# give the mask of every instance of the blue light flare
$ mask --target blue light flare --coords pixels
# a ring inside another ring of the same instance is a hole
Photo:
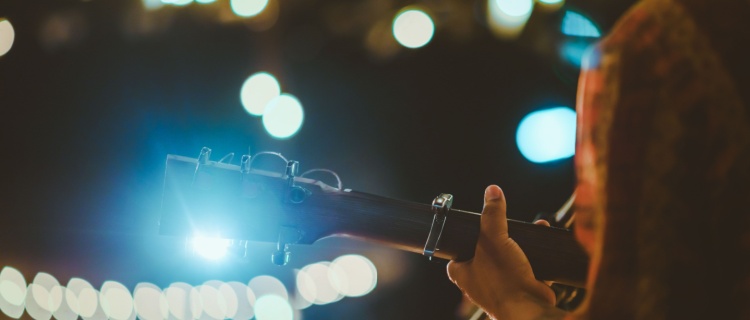
[[[194,252],[203,257],[210,260],[216,260],[220,259],[226,255],[228,248],[230,244],[230,240],[226,239],[216,238],[212,238],[199,236],[192,239],[191,240]]]

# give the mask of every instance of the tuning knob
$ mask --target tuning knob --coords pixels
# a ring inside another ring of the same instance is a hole
[[[290,248],[289,244],[297,243],[301,238],[302,234],[295,228],[289,227],[281,227],[279,234],[276,251],[272,254],[271,259],[273,263],[280,266],[284,266],[289,262],[290,258]]]
[[[290,254],[291,254],[288,248],[288,244],[287,246],[286,244],[283,250],[278,250],[273,253],[271,257],[272,263],[279,266],[282,266],[287,265],[290,259]]]

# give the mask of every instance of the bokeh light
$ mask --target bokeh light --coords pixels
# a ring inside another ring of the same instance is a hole
[[[512,38],[516,37],[521,33],[533,10],[533,0],[487,0],[487,16],[488,26],[495,35],[502,38]]]
[[[164,6],[165,3],[161,0],[142,0],[143,8],[149,11],[158,9]]]
[[[103,309],[108,318],[115,320],[128,320],[134,317],[133,299],[128,289],[120,283],[113,281],[105,281],[100,290],[100,302]]]
[[[61,303],[57,310],[53,312],[53,318],[60,320],[74,320],[78,319],[78,314],[77,310],[73,310],[70,306],[71,304],[69,300],[70,299],[74,300],[77,305],[77,298],[73,295],[72,291],[67,288],[60,286],[62,296]]]
[[[313,303],[320,305],[326,304],[341,300],[344,296],[334,287],[334,281],[331,279],[330,262],[325,261],[308,265],[301,270],[307,274],[312,281],[298,283],[298,285],[307,286],[309,287],[301,290],[300,291],[304,290],[310,292],[314,292],[315,296]],[[311,285],[315,289],[310,289]]]
[[[174,318],[180,319],[195,318],[201,314],[194,316],[190,305],[189,294],[193,288],[189,284],[181,282],[176,283],[173,283],[163,291],[163,295],[167,301],[169,312]]]
[[[409,9],[401,12],[394,18],[392,28],[394,37],[402,46],[409,48],[419,48],[429,43],[433,36],[435,28],[432,18],[428,14],[421,10],[417,9]]]
[[[270,102],[268,104],[262,118],[263,125],[268,133],[275,138],[282,139],[288,138],[296,134],[301,127],[304,119],[304,114],[302,106],[298,99],[292,95],[286,93],[277,97]]]
[[[50,312],[54,312],[61,306],[63,299],[63,291],[57,279],[48,273],[40,272],[34,278],[33,282],[38,288],[42,289],[39,296],[35,295],[36,302],[44,309]]]
[[[162,293],[161,289],[154,284],[146,283],[139,283],[135,288],[133,292],[134,308],[139,319],[146,320],[166,319],[169,315],[169,311],[166,297]]]
[[[566,11],[562,21],[561,29],[562,33],[569,36],[598,38],[602,35],[599,29],[592,21],[581,14],[571,11]]]
[[[516,139],[518,147],[524,157],[533,162],[538,163],[542,163],[570,157],[574,155],[575,149],[576,119],[576,112],[567,107],[555,107],[533,112],[524,117],[518,127]]]
[[[536,0],[536,2],[539,6],[542,9],[548,11],[554,11],[560,8],[564,5],[565,1],[563,0]]]
[[[225,291],[227,286],[233,290],[237,300],[236,308],[232,308],[229,304],[227,313],[229,318],[237,320],[246,320],[254,317],[254,310],[253,306],[256,301],[254,292],[246,285],[242,283],[233,281],[228,283],[219,290]]]
[[[216,1],[217,0],[195,0],[195,2],[205,4],[212,3]]]
[[[329,267],[329,276],[334,287],[340,294],[351,297],[358,297],[369,293],[376,287],[377,281],[377,270],[371,261],[365,257],[360,255],[351,254],[342,256],[335,259]]]
[[[26,281],[21,273],[16,269],[6,265],[0,272],[0,311],[7,316],[11,318],[20,318],[24,311],[24,303],[27,292],[27,288]]]
[[[193,2],[193,0],[171,0],[171,4],[173,5],[180,6],[185,6]]]
[[[54,277],[48,273],[40,272],[35,277],[32,283],[28,285],[26,301],[26,311],[33,319],[49,319],[60,307],[63,301],[64,289]]]
[[[302,307],[306,307],[310,305],[315,302],[317,295],[317,287],[314,280],[311,275],[307,272],[306,268],[302,268],[304,269],[298,270],[295,278],[296,282],[296,288],[298,295],[297,297],[302,299],[309,303],[302,304],[301,308]]]
[[[230,0],[230,5],[234,13],[239,16],[244,17],[252,17],[257,15],[261,13],[266,7],[268,3],[268,0]]]
[[[187,304],[193,316],[193,318],[197,319],[201,317],[204,313],[203,306],[201,300],[200,292],[198,288],[190,287],[188,291],[188,300]]]
[[[219,299],[223,300],[224,309],[224,314],[223,318],[227,318],[234,319],[237,313],[239,305],[239,301],[237,292],[230,286],[226,283],[220,281],[212,280],[203,284],[206,285],[211,286],[217,289]]]
[[[150,320],[183,319],[236,319],[240,320],[259,319],[293,319],[301,317],[300,310],[313,304],[308,300],[314,300],[316,304],[325,304],[340,300],[345,296],[355,297],[367,294],[376,286],[377,273],[371,261],[365,257],[351,254],[339,257],[332,262],[324,261],[308,265],[301,270],[297,279],[298,288],[307,286],[313,290],[305,299],[294,298],[303,302],[293,304],[285,286],[279,279],[268,275],[257,276],[246,285],[239,282],[225,282],[217,280],[209,280],[195,287],[183,282],[177,282],[162,290],[155,284],[143,282],[136,284],[132,294],[124,284],[114,281],[105,281],[97,292],[88,281],[72,277],[65,288],[51,274],[39,272],[27,287],[22,273],[11,267],[5,267],[0,274],[0,308],[6,317],[19,318],[72,320],[77,319]]]
[[[579,38],[577,39],[567,39],[563,41],[560,45],[560,55],[563,60],[567,62],[576,67],[581,67],[586,54],[593,43],[584,39]]]
[[[26,311],[31,318],[36,319],[49,319],[52,315],[45,305],[49,305],[48,300],[50,300],[50,295],[45,289],[38,285],[31,282],[27,288],[27,294],[25,302]]]
[[[72,310],[80,315],[84,319],[100,318],[104,316],[103,310],[100,307],[98,302],[99,294],[90,283],[83,279],[77,278],[71,278],[67,285],[66,298],[66,302],[70,308]]]
[[[15,32],[13,27],[11,23],[6,19],[0,18],[0,56],[5,55],[12,47],[14,42],[15,36]]]
[[[227,305],[226,300],[223,295],[218,289],[218,287],[213,286],[210,284],[205,284],[197,287],[200,298],[200,303],[203,309],[203,312],[209,317],[213,319],[225,319],[227,312]]]
[[[531,12],[533,8],[533,0],[493,0],[494,3],[500,11],[509,16],[518,17],[524,16],[528,16]]]
[[[275,295],[283,298],[287,300],[289,296],[286,288],[282,282],[276,278],[271,276],[266,275],[262,275],[253,278],[248,284],[248,286],[254,294],[254,297],[258,297],[266,295]],[[257,305],[256,307],[256,314],[257,312]]]
[[[259,320],[293,320],[293,311],[291,306],[286,298],[271,294],[269,295],[264,295],[258,298],[255,305],[256,317]]]
[[[240,97],[242,104],[246,111],[252,115],[259,116],[263,115],[267,105],[270,101],[279,96],[281,92],[279,83],[274,76],[266,72],[259,72],[250,76],[244,83],[241,89]]]
[[[203,257],[210,260],[216,260],[220,259],[225,256],[228,250],[231,240],[219,238],[214,238],[208,237],[198,236],[191,239],[192,248],[194,252]]]

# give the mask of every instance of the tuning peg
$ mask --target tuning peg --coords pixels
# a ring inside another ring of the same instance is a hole
[[[202,167],[208,165],[210,161],[211,149],[207,147],[203,147],[200,152],[193,175],[192,184],[195,187],[199,189],[206,190],[210,189],[212,182],[211,175],[202,170]]]
[[[281,227],[279,234],[276,251],[272,254],[271,259],[274,264],[281,266],[288,264],[290,257],[290,249],[289,244],[296,243],[302,238],[302,233],[295,228],[289,227]]]
[[[287,179],[287,191],[285,199],[288,203],[298,204],[302,203],[307,197],[310,193],[309,191],[302,187],[296,185],[294,178],[298,175],[299,171],[299,161],[289,160],[287,163],[286,172],[285,172]]]
[[[292,178],[298,175],[299,171],[299,162],[294,160],[289,160],[287,163],[286,171],[285,173],[287,177]]]
[[[290,253],[289,249],[289,245],[284,243],[283,247],[283,251],[280,247],[273,253],[271,257],[272,263],[279,266],[283,266],[289,263],[291,251]]]
[[[240,168],[241,173],[249,173],[250,171],[250,162],[251,156],[249,155],[242,155],[241,160]]]
[[[199,164],[207,164],[209,161],[212,150],[211,149],[207,147],[203,147],[200,152],[200,154],[198,160]]]
[[[243,240],[233,240],[229,247],[228,246],[227,251],[237,258],[246,258],[247,256],[247,241]]]

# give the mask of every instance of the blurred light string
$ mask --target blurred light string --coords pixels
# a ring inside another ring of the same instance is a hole
[[[62,286],[55,277],[42,271],[27,285],[23,275],[18,269],[6,265],[0,272],[0,312],[10,318],[21,318],[25,314],[34,319],[50,319],[53,315],[57,319],[99,319],[106,318],[120,320],[142,319],[146,320],[169,319],[250,319],[254,317],[259,320],[269,319],[290,320],[295,317],[295,311],[309,307],[313,303],[326,304],[341,300],[345,297],[359,297],[372,291],[377,285],[377,271],[371,261],[364,256],[351,254],[341,256],[330,262],[326,261],[310,264],[297,271],[295,295],[290,295],[281,280],[268,275],[257,276],[245,284],[236,281],[226,282],[211,280],[195,286],[182,282],[177,282],[162,290],[155,284],[144,282],[136,284],[132,292],[123,284],[115,281],[105,281],[98,291],[85,279],[71,277],[66,286]]]

